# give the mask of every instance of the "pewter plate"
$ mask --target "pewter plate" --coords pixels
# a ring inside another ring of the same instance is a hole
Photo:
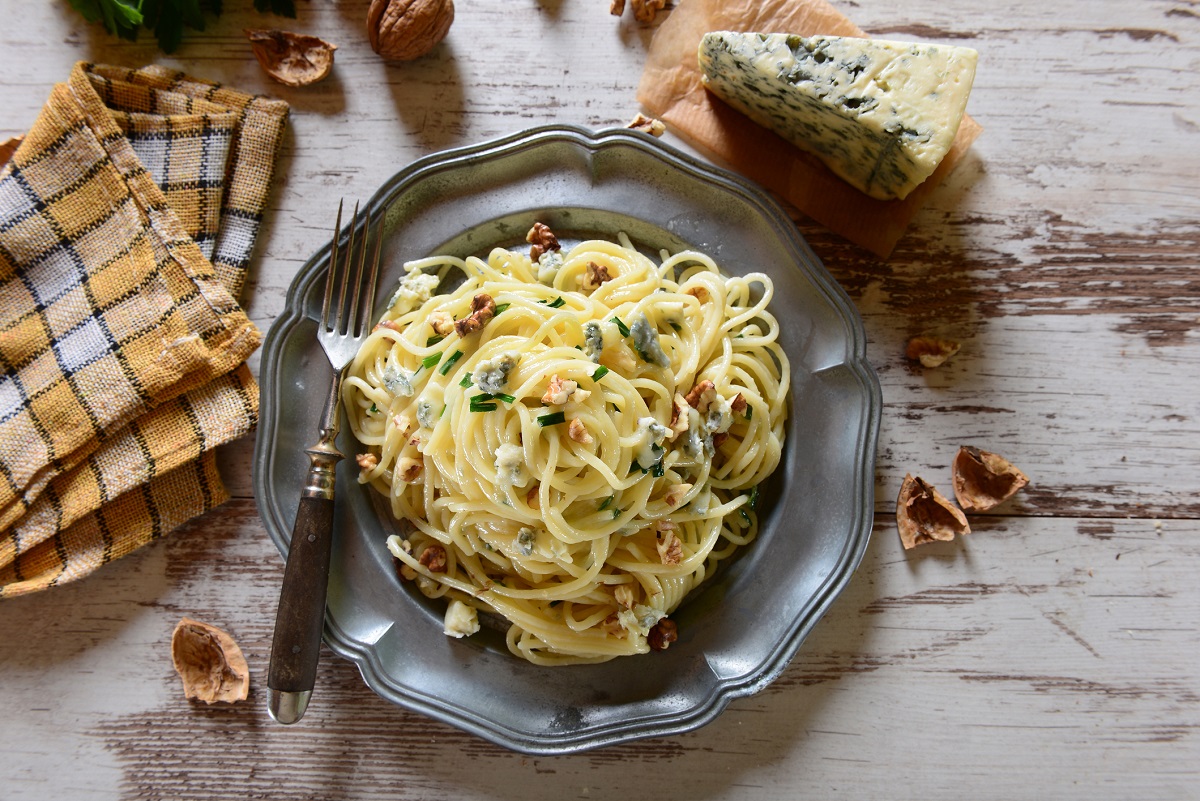
[[[498,631],[456,641],[442,634],[441,607],[399,581],[384,542],[397,526],[356,480],[353,458],[339,466],[334,546],[324,636],[331,649],[356,663],[370,688],[389,701],[439,719],[509,748],[533,754],[557,754],[692,730],[715,719],[733,698],[755,694],[778,676],[850,578],[865,552],[872,521],[874,461],[881,409],[879,381],[866,361],[863,324],[848,298],[820,263],[781,208],[761,189],[637,132],[554,126],[422,158],[390,179],[368,203],[372,219],[384,218],[383,299],[387,299],[407,260],[437,253],[485,255],[493,246],[516,246],[534,221],[543,221],[565,239],[612,238],[621,230],[646,252],[692,248],[707,252],[730,274],[763,271],[772,277],[776,293],[771,308],[782,324],[782,343],[792,363],[790,413],[783,462],[760,496],[761,535],[674,613],[681,637],[669,650],[592,666],[540,668],[509,655]],[[331,372],[315,336],[329,248],[328,244],[301,267],[288,292],[285,309],[266,335],[261,370],[261,419],[257,438],[254,485],[262,519],[273,542],[286,554],[311,444]],[[343,432],[340,448],[353,455],[357,445]]]

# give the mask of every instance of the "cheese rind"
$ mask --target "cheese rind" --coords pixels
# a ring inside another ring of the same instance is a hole
[[[878,199],[902,199],[932,174],[953,144],[973,82],[978,55],[970,48],[842,37],[728,32],[707,33],[699,46],[698,59],[706,88],[749,118],[821,159],[832,171],[863,192]]]

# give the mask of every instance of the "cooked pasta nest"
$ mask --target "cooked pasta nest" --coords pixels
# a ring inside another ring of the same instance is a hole
[[[475,633],[480,611],[505,620],[511,653],[539,664],[596,662],[667,647],[678,636],[670,613],[723,561],[758,535],[758,486],[778,467],[784,436],[790,371],[775,319],[768,310],[774,287],[765,274],[725,275],[709,256],[691,249],[650,259],[619,232],[613,241],[591,239],[564,250],[540,223],[530,231],[531,250],[495,248],[484,259],[437,256],[410,262],[388,309],[353,361],[343,382],[343,399],[353,434],[361,444],[359,480],[382,493],[407,532],[386,541],[402,572],[428,597],[446,599],[445,632],[455,637]]]

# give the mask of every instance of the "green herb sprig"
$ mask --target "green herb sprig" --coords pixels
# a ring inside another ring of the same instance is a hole
[[[223,9],[223,0],[69,0],[70,5],[90,23],[101,23],[108,33],[130,41],[136,41],[140,30],[145,29],[153,32],[162,51],[171,54],[180,46],[186,27],[202,32],[206,26],[206,15],[219,16]],[[253,0],[255,11],[292,18],[296,17],[294,0]]]

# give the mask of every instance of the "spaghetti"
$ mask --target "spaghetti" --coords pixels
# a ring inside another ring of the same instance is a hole
[[[663,253],[658,263],[635,249],[623,233],[616,242],[591,240],[563,251],[549,228],[535,224],[530,254],[496,247],[485,259],[438,256],[411,262],[387,310],[347,371],[342,394],[353,434],[367,449],[358,456],[360,479],[390,499],[391,510],[411,531],[388,538],[387,547],[426,596],[447,598],[445,633],[458,637],[476,632],[480,610],[508,620],[507,645],[514,654],[539,664],[594,662],[665,647],[676,637],[669,615],[715,567],[757,536],[756,488],[781,461],[789,375],[788,359],[778,343],[779,325],[767,309],[774,288],[760,272],[729,278],[702,252]],[[464,275],[457,287],[438,293]]]

